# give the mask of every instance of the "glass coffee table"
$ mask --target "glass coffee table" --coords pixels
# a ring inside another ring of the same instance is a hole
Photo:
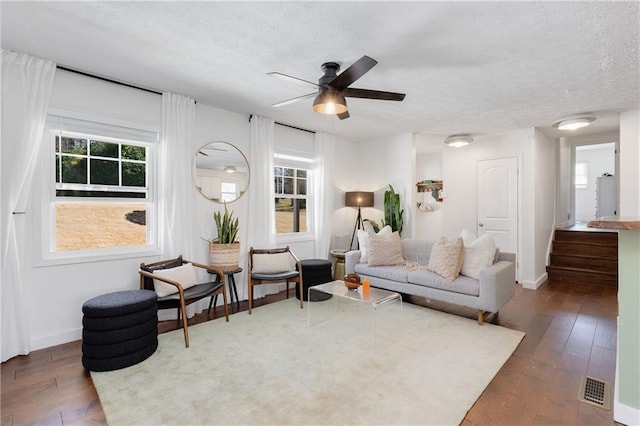
[[[327,294],[334,296],[334,306],[337,306],[338,299],[353,301],[354,303],[369,304],[376,311],[379,307],[398,301],[400,304],[400,311],[402,314],[402,298],[400,294],[392,291],[370,287],[369,293],[364,294],[362,285],[355,290],[348,289],[342,280],[336,280],[334,281],[309,287],[308,292],[308,300],[312,300],[312,292],[317,292]],[[311,326],[311,312],[313,303],[308,303],[307,306],[308,325]]]

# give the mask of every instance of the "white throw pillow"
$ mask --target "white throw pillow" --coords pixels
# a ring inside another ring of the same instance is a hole
[[[455,280],[459,275],[464,259],[464,250],[463,241],[461,237],[449,240],[443,236],[433,247],[431,252],[427,269],[441,276],[450,281]]]
[[[492,265],[496,256],[496,245],[493,237],[489,234],[485,234],[474,240],[470,239],[468,235],[466,239],[463,231],[462,237],[464,241],[464,260],[460,274],[473,278],[478,279],[482,270]]]
[[[397,231],[390,234],[383,234],[379,233],[370,237],[368,265],[371,266],[391,266],[403,264],[405,261],[402,255],[402,250],[400,237]]]
[[[385,225],[377,234],[361,230],[358,230],[357,234],[359,247],[361,253],[359,263],[367,263],[369,255],[369,247],[370,237],[373,235],[389,235],[393,232],[389,225]]]
[[[197,272],[191,263],[186,263],[181,266],[168,269],[160,269],[153,272],[154,275],[180,283],[184,291],[198,283]],[[177,287],[159,280],[154,279],[154,288],[158,296],[161,297],[176,293],[178,293]]]
[[[252,257],[252,273],[261,273],[272,274],[293,271],[294,269],[292,256],[287,252],[283,253],[269,254],[254,254]]]

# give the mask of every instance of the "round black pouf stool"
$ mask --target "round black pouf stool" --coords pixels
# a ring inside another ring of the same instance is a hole
[[[303,300],[308,302],[308,291],[309,287],[333,281],[331,269],[332,264],[331,261],[323,259],[306,259],[301,261],[303,285]],[[333,295],[319,292],[314,292],[311,301],[323,301],[331,298]],[[296,286],[296,296],[299,300],[299,288],[297,283]]]
[[[110,293],[98,296],[88,300],[82,305],[83,319],[82,362],[84,367],[91,371],[108,371],[120,369],[136,364],[146,359],[156,351],[158,345],[157,312],[157,297],[155,291],[145,290],[129,290]]]

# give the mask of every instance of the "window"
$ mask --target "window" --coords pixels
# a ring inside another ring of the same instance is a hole
[[[588,187],[588,168],[586,162],[577,162],[575,165],[575,189],[584,189]]]
[[[220,197],[222,202],[230,202],[235,200],[238,198],[237,189],[237,183],[233,182],[221,182],[221,195]]]
[[[303,233],[308,231],[307,216],[308,186],[308,182],[310,171],[304,168],[275,165],[274,170],[275,215],[276,219],[276,234],[297,233]],[[276,162],[279,157],[276,155]]]
[[[108,250],[149,246],[156,241],[151,235],[149,224],[150,213],[154,211],[150,189],[150,175],[153,144],[140,140],[125,139],[109,135],[109,126],[99,125],[104,134],[98,136],[69,130],[51,129],[50,147],[55,161],[49,180],[55,171],[55,189],[51,203],[52,213],[49,252],[79,252],[87,250]]]

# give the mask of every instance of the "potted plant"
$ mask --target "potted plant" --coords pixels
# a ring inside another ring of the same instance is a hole
[[[239,259],[240,243],[236,240],[239,228],[238,218],[233,218],[233,212],[229,212],[225,203],[224,215],[219,211],[214,213],[214,219],[217,231],[217,237],[209,240],[210,262],[211,266],[215,266],[226,271],[237,269],[239,265]]]

